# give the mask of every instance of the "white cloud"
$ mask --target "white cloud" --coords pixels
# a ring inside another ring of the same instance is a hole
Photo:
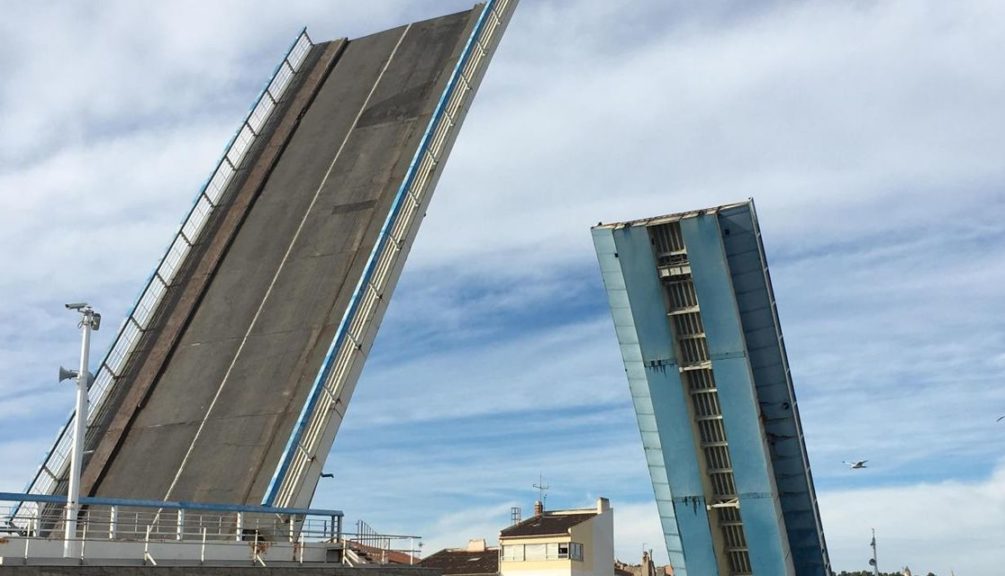
[[[430,537],[423,539],[423,555],[428,556],[444,548],[463,548],[470,539],[485,539],[488,546],[498,546],[498,533],[509,524],[511,508],[508,502],[500,505],[468,508],[458,511],[452,511],[436,517],[429,531]]]
[[[515,413],[551,408],[558,409],[627,401],[616,341],[609,334],[609,319],[603,318],[587,323],[573,323],[554,330],[544,330],[528,335],[514,334],[494,339],[491,345],[466,349],[460,347],[440,353],[432,352],[411,361],[394,361],[395,354],[384,354],[385,364],[375,363],[366,370],[366,385],[376,391],[385,391],[379,402],[353,406],[353,417],[369,425],[410,420],[433,420],[482,414]],[[457,402],[460,389],[467,394],[492,400],[481,403]]]
[[[42,447],[49,437],[48,432],[44,438],[26,435],[22,438],[5,440],[0,448],[2,452],[3,474],[0,474],[0,491],[21,492],[37,470],[43,454]],[[58,430],[53,430],[53,437]],[[61,426],[65,421],[60,423]]]
[[[990,575],[1000,573],[1000,563],[1005,551],[1005,524],[1001,520],[1005,512],[1005,464],[999,464],[991,476],[971,481],[950,480],[941,482],[826,491],[818,494],[833,565],[850,570],[868,568],[870,529],[875,529],[881,571],[892,571],[907,565],[916,574],[949,574],[951,570],[960,575]]]
[[[469,118],[485,129],[464,132],[443,181],[435,204],[412,263],[455,261],[476,264],[484,257],[511,250],[532,267],[589,255],[589,239],[583,229],[599,220],[618,220],[737,200],[753,194],[773,225],[773,237],[813,245],[827,244],[882,227],[936,223],[941,216],[965,214],[998,198],[1003,170],[996,153],[1005,118],[997,103],[1005,94],[1001,78],[979,63],[1000,52],[996,24],[1003,16],[999,8],[975,5],[946,16],[904,2],[862,5],[822,2],[785,7],[733,27],[693,26],[647,42],[621,45],[585,58],[574,39],[556,55],[543,60],[532,49],[546,37],[561,47],[562,33],[526,14],[516,20],[492,72],[510,81],[500,93],[482,93]],[[580,14],[583,19],[603,18],[603,12]],[[985,12],[980,21],[968,15]]]

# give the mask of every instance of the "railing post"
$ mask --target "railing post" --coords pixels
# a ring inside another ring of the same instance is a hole
[[[88,521],[86,519],[83,527],[81,540],[80,545],[80,563],[83,564],[84,563],[85,553],[87,538]],[[89,513],[88,516],[89,519]]]
[[[236,541],[242,541],[243,521],[243,512],[237,512],[236,519]]]
[[[177,514],[176,540],[180,541],[184,539],[184,533],[185,509],[178,509]]]
[[[149,553],[149,538],[151,530],[151,526],[147,524],[146,528],[144,540],[144,551],[143,562],[145,566],[149,562],[156,567],[157,563]]]
[[[253,553],[253,558],[252,565],[254,565],[256,561],[260,561],[259,554],[258,539],[259,535],[256,529],[255,534]]]
[[[116,536],[118,510],[118,506],[111,506],[109,514],[109,525],[108,540],[114,540]]]

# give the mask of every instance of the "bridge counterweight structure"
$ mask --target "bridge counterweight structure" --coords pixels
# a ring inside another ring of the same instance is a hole
[[[623,359],[670,560],[676,573],[709,576],[779,575],[828,576],[831,570],[796,399],[753,200],[735,204],[627,222],[598,225],[591,230]]]

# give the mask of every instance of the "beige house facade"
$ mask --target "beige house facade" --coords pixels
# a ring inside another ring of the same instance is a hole
[[[613,511],[607,498],[600,498],[594,508],[556,511],[544,511],[540,505],[535,506],[535,516],[500,531],[499,541],[501,550],[499,568],[500,576],[614,576]]]

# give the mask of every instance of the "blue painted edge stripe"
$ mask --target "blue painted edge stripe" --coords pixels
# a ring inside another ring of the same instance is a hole
[[[417,168],[432,136],[434,129],[442,117],[447,103],[455,88],[471,53],[476,40],[483,30],[487,15],[492,11],[496,0],[487,1],[461,53],[422,137],[392,204],[391,209],[382,227],[376,243],[371,252],[364,271],[352,295],[349,306],[344,314],[334,338],[326,354],[322,367],[314,381],[309,397],[300,414],[285,448],[280,463],[269,484],[262,505],[271,505],[288,471],[295,448],[299,443],[307,424],[308,419],[321,395],[321,391],[333,365],[335,355],[345,338],[350,323],[361,300],[363,290],[370,280],[377,262],[377,257],[386,244],[391,229],[399,214],[402,202],[415,177]]]
[[[343,517],[344,513],[340,510],[301,508],[289,508],[265,506],[216,503],[207,503],[183,501],[164,501],[140,499],[101,498],[93,497],[80,497],[81,505],[102,506],[114,506],[144,508],[171,509],[227,512],[259,513]],[[0,492],[0,501],[30,502],[64,504],[68,500],[62,496],[18,493]]]
[[[225,147],[209,177],[203,183],[195,197],[191,207],[165,252],[143,286],[126,316],[126,323],[135,312],[142,298],[149,288],[157,272],[163,264],[176,240],[198,204],[200,197],[204,194],[212,179],[216,174],[236,139],[280,70],[302,37],[310,39],[305,25],[297,35],[287,50],[283,58],[273,70],[272,74],[260,92],[240,125]],[[46,451],[42,461],[36,470],[35,474],[25,487],[26,494],[37,481],[42,472],[42,467],[48,462],[53,450],[57,446],[69,429],[75,415],[75,409],[70,414],[65,425],[61,428],[51,448]],[[104,365],[118,341],[122,328],[119,328],[120,334],[113,340],[99,366]],[[88,383],[88,389],[94,383]]]

